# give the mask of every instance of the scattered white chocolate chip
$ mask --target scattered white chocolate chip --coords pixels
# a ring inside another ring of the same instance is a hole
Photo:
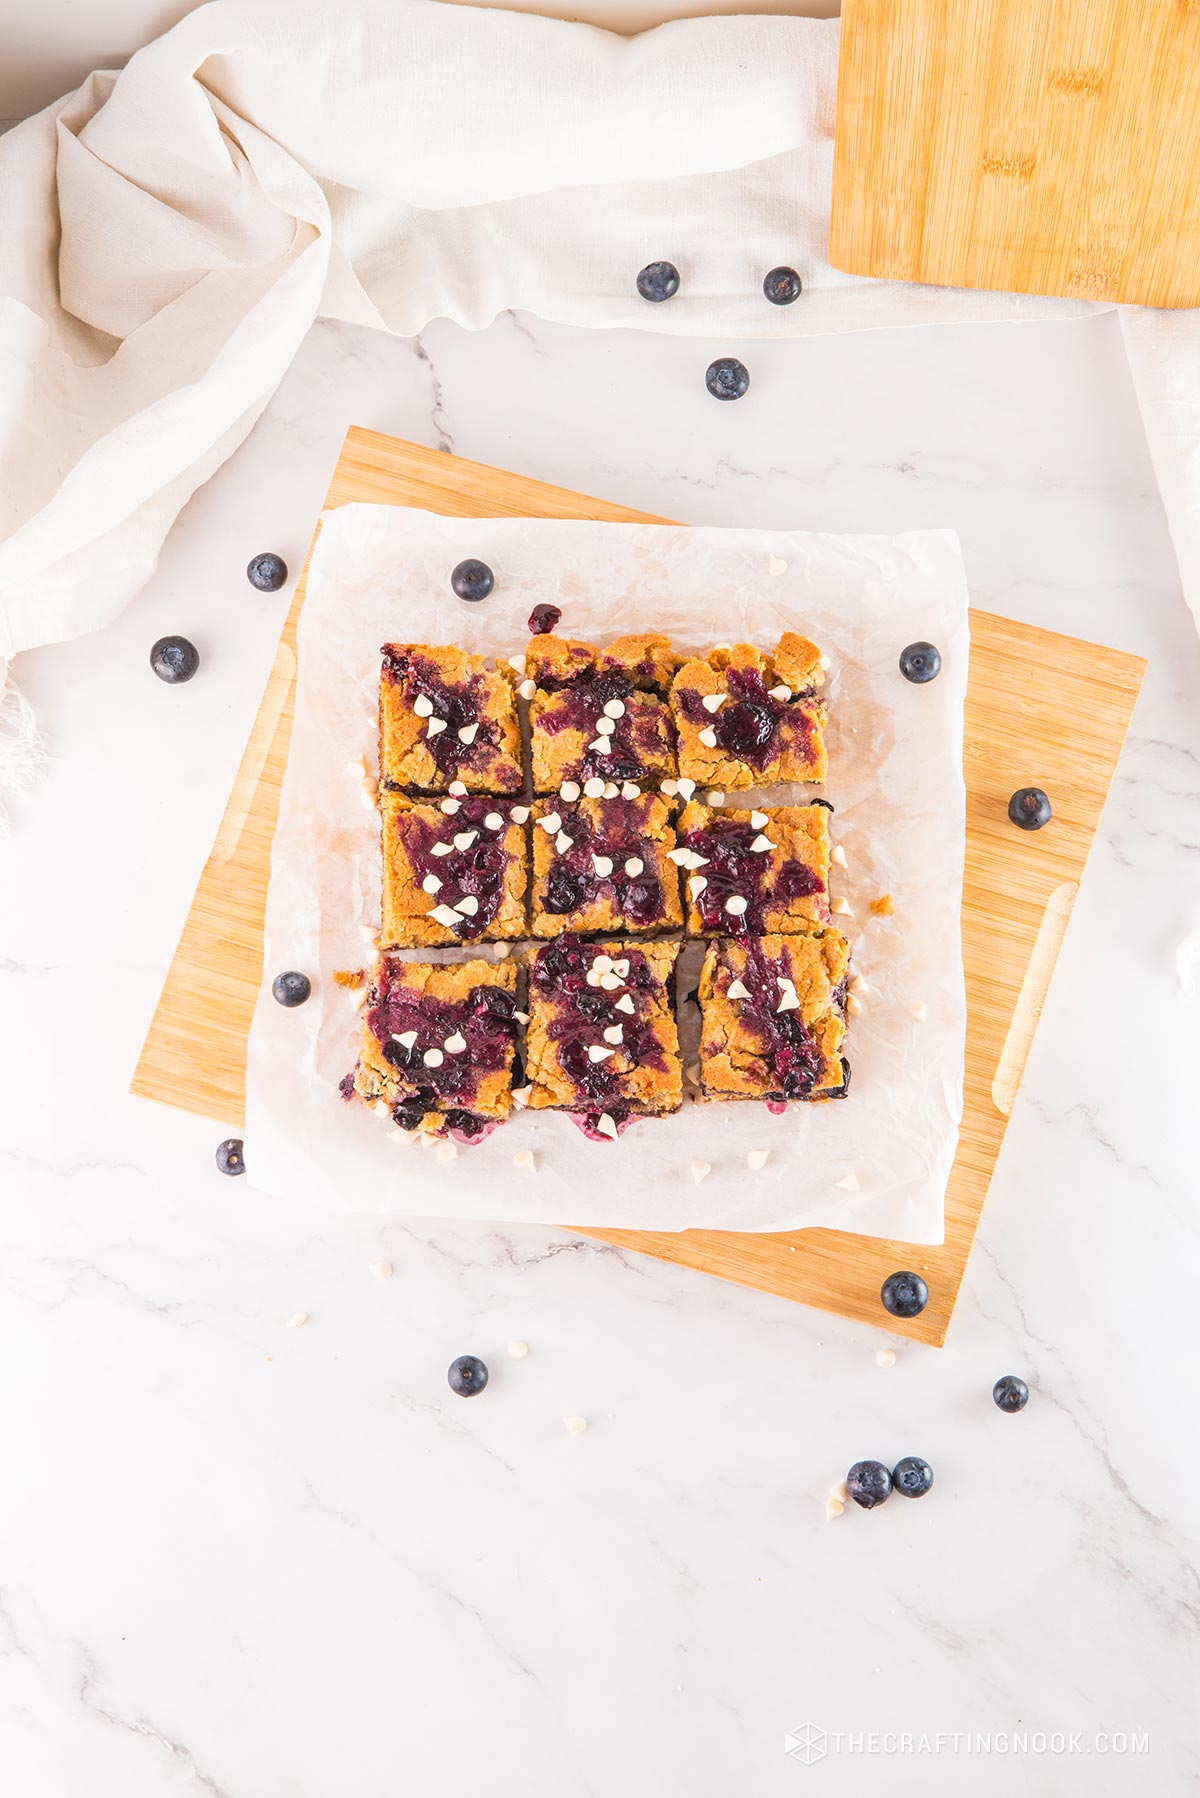
[[[453,845],[448,843],[439,842],[431,845],[431,854],[441,857],[453,853]]]
[[[605,1135],[614,1141],[618,1140],[619,1134],[615,1121],[609,1114],[601,1114],[598,1119],[596,1127],[597,1133]]]
[[[365,757],[361,756],[347,763],[347,768],[350,773],[356,775],[361,779],[366,777],[367,773],[367,767]]]
[[[433,703],[427,696],[422,694],[415,699],[413,709],[417,717],[428,718],[433,714]]]
[[[685,1065],[685,1078],[689,1084],[693,1085],[698,1087],[701,1083],[701,1071],[699,1063],[693,1062]]]
[[[831,908],[832,912],[839,915],[853,915],[852,908],[844,896],[840,896],[833,904]]]
[[[717,747],[717,740],[714,729],[708,728],[704,728],[699,731],[698,736],[698,741],[707,748],[714,749]]]
[[[376,797],[364,787],[359,791],[360,802],[365,809],[376,810]]]
[[[362,923],[359,927],[360,935],[365,942],[372,945],[376,944],[377,938],[377,932],[373,926]]]
[[[439,1160],[446,1161],[456,1158],[458,1154],[457,1144],[451,1140],[441,1141],[437,1146],[436,1155]]]
[[[614,799],[619,796],[620,790],[616,782],[610,781],[605,784],[603,797],[606,799]]]
[[[752,827],[756,830],[764,830],[769,825],[769,818],[767,814],[759,810],[755,810],[751,812],[750,821]]]
[[[529,1150],[519,1151],[514,1157],[513,1166],[523,1171],[536,1172],[537,1167],[536,1158],[533,1152]]]
[[[422,888],[424,892],[431,895],[437,893],[441,888],[443,883],[435,874],[425,876],[422,882]]]
[[[601,1045],[593,1044],[588,1047],[588,1059],[594,1063],[598,1063],[608,1059],[614,1053],[613,1049]]]
[[[519,1022],[527,1025],[530,1020],[529,1014],[520,1010],[515,1010],[513,1014],[514,1018]]]
[[[563,1424],[567,1431],[574,1436],[580,1435],[586,1431],[588,1427],[587,1419],[579,1415],[568,1415],[563,1417]]]
[[[493,947],[493,958],[499,961],[507,959],[511,953],[510,945],[504,941],[499,941]]]
[[[504,828],[504,820],[502,815],[496,812],[490,812],[485,816],[484,824],[487,829],[494,831],[500,830]]]
[[[614,972],[601,974],[598,982],[603,990],[615,990],[623,984],[622,976]]]
[[[626,709],[624,703],[618,699],[612,699],[605,703],[603,710],[606,717],[610,720],[618,719],[624,715]]]
[[[479,902],[477,897],[473,895],[468,895],[456,900],[455,909],[462,914],[472,916],[477,915]]]
[[[512,1091],[512,1099],[518,1108],[526,1108],[533,1088],[531,1084],[527,1084],[520,1087],[514,1087]]]
[[[574,839],[565,831],[560,831],[555,840],[555,848],[559,854],[565,854],[568,849],[573,845]]]
[[[479,727],[477,722],[459,729],[457,735],[460,742],[467,746],[472,745],[475,740]]]
[[[758,1171],[765,1167],[768,1159],[769,1151],[761,1149],[750,1150],[747,1156],[747,1166],[754,1171]]]
[[[848,865],[846,855],[844,849],[841,844],[836,844],[831,851],[831,861],[835,864],[845,869]]]
[[[605,784],[604,780],[598,777],[591,777],[584,783],[583,792],[586,797],[593,798],[602,797],[604,792]],[[607,753],[607,747],[602,742],[601,747],[602,752]]]
[[[769,557],[768,566],[768,573],[772,576],[777,576],[786,571],[788,564],[786,560],[773,554]]]
[[[444,1049],[452,1054],[459,1054],[465,1051],[467,1046],[466,1040],[461,1033],[456,1031],[444,1041]]]
[[[510,814],[511,821],[515,824],[522,825],[526,822],[530,815],[529,807],[522,805],[512,807]]]
[[[789,980],[780,982],[782,989],[780,1001],[776,1009],[778,1013],[783,1013],[800,1007],[800,1001],[793,983]]]
[[[822,653],[819,658],[819,664],[822,670],[828,672],[831,667],[831,658],[826,654]]]
[[[405,1130],[396,1127],[387,1132],[387,1139],[408,1146],[420,1135],[419,1129]]]
[[[699,1158],[694,1158],[691,1163],[691,1172],[694,1183],[698,1185],[712,1172],[711,1164]]]
[[[785,703],[791,699],[791,689],[786,685],[781,683],[768,690],[770,696],[781,702]]]
[[[385,1261],[376,1261],[369,1264],[370,1270],[377,1279],[384,1280],[391,1279],[393,1272],[392,1264]]]
[[[686,847],[678,847],[668,852],[668,859],[677,866],[681,867],[686,866],[690,852]]]
[[[445,720],[434,718],[430,718],[427,727],[427,735],[431,738],[441,733],[447,728],[447,724]]]
[[[629,975],[630,965],[628,958],[619,958],[613,961],[613,970],[623,979]]]
[[[765,853],[771,851],[777,847],[766,835],[760,832],[751,843],[751,850],[756,853]]]
[[[508,657],[507,665],[517,673],[524,674],[526,669],[527,663],[526,656],[522,653]]]
[[[456,779],[449,784],[448,791],[451,795],[461,798],[467,796],[468,789],[462,781]]]
[[[849,1496],[847,1483],[844,1477],[834,1483],[829,1490],[829,1497],[835,1502],[844,1505],[849,1502]],[[818,1348],[822,1345],[818,1343]]]
[[[864,995],[870,992],[869,984],[861,973],[856,973],[849,982],[849,990],[860,995]]]
[[[392,1040],[398,1043],[406,1049],[413,1047],[417,1041],[417,1030],[410,1030],[403,1033],[397,1034],[393,1034]]]
[[[727,693],[722,692],[702,696],[702,706],[711,713],[716,713],[728,697]]]
[[[309,1320],[308,1314],[301,1312],[297,1312],[290,1317],[287,1321],[286,1327],[290,1329],[298,1328],[304,1326]]]
[[[600,756],[607,756],[610,752],[611,747],[607,739],[603,736],[599,736],[588,744],[588,750]],[[602,795],[605,783],[600,781],[600,794]]]
[[[605,738],[611,736],[615,731],[616,727],[615,723],[611,718],[605,717],[601,717],[596,724],[597,736]]]
[[[740,979],[736,978],[729,983],[726,996],[730,999],[751,999],[751,994],[749,990]]]
[[[605,879],[613,873],[614,863],[609,857],[592,854],[592,859],[595,872],[600,879]]]
[[[519,683],[517,690],[519,696],[527,701],[532,700],[537,690],[534,679],[527,678]]]
[[[564,801],[570,803],[579,799],[581,792],[580,784],[573,780],[565,780],[560,787],[560,795]]]
[[[856,1174],[852,1170],[834,1183],[838,1188],[850,1192],[856,1192],[861,1190],[859,1181]]]
[[[456,815],[461,808],[461,801],[456,798],[446,798],[440,802],[440,809],[443,814],[450,816]]]
[[[611,971],[614,966],[613,959],[606,954],[600,953],[593,958],[592,967],[599,974]]]
[[[825,1500],[825,1515],[826,1521],[832,1521],[844,1514],[845,1506],[840,1500],[831,1495]]]
[[[882,1368],[889,1368],[895,1365],[896,1359],[896,1352],[890,1348],[882,1348],[877,1351],[875,1358],[877,1365]]]
[[[724,805],[726,796],[724,790],[712,789],[706,793],[706,802],[711,807],[718,808]]]
[[[674,797],[679,791],[678,783],[674,780],[670,779],[666,779],[661,782],[661,793],[667,797]]]
[[[678,794],[686,800],[690,800],[696,790],[696,781],[681,777],[676,784]]]
[[[431,1068],[436,1068],[442,1065],[444,1061],[444,1055],[442,1051],[434,1046],[424,1051],[422,1058],[424,1065]]]
[[[708,883],[706,877],[699,875],[691,875],[688,884],[689,896],[695,901],[707,887]]]
[[[910,1013],[914,1020],[920,1023],[926,1022],[927,1016],[927,1008],[924,1002],[919,1002],[910,1007]]]
[[[364,984],[359,989],[352,993],[351,1002],[355,1011],[361,1011],[365,1006],[369,997],[369,988]]]
[[[518,1360],[526,1358],[528,1354],[528,1346],[526,1342],[518,1338],[509,1343],[507,1350],[508,1356],[513,1359]]]
[[[622,1012],[627,1015],[634,1015],[636,1010],[635,1003],[630,994],[623,994],[622,997],[615,1002],[615,1009]]]
[[[546,814],[538,820],[540,827],[544,829],[548,835],[552,835],[560,829],[562,822],[561,817],[557,810]]]
[[[748,901],[744,896],[732,895],[725,903],[725,911],[732,916],[743,916],[748,908]]]
[[[636,799],[641,796],[641,787],[632,781],[627,780],[623,782],[620,790],[621,796],[628,800]]]
[[[616,1045],[623,1043],[623,1027],[619,1025],[605,1027],[602,1033],[605,1042]]]
[[[863,1008],[861,1000],[854,994],[852,993],[847,996],[845,1004],[847,1013],[851,1016],[855,1017],[860,1016]]]
[[[639,857],[631,857],[624,864],[624,873],[633,879],[644,871],[644,863]]]
[[[478,833],[475,829],[470,831],[457,833],[453,839],[454,847],[462,853],[471,847],[478,837]]]

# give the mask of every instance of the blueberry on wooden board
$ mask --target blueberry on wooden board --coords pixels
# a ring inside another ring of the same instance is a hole
[[[910,1271],[898,1271],[887,1277],[881,1289],[881,1300],[886,1310],[892,1315],[907,1319],[919,1315],[925,1308],[928,1301],[928,1287],[920,1276]]]
[[[1051,820],[1052,812],[1047,795],[1040,789],[1030,787],[1016,791],[1009,800],[1008,815],[1011,821],[1020,828],[1030,831],[1040,829]]]

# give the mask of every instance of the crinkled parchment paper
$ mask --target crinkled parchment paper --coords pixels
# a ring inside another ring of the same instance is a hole
[[[295,724],[274,845],[266,924],[265,976],[249,1044],[246,1162],[251,1183],[269,1191],[356,1211],[664,1229],[698,1227],[761,1232],[819,1225],[931,1244],[942,1239],[942,1203],[961,1112],[965,1009],[960,938],[964,829],[962,718],[968,659],[967,589],[956,537],[946,530],[887,537],[507,519],[455,520],[401,508],[349,505],[325,516],[301,613]],[[353,1066],[361,1017],[332,975],[370,960],[361,927],[379,925],[379,820],[363,806],[353,759],[364,754],[374,769],[379,645],[389,640],[460,643],[473,652],[505,656],[525,648],[530,607],[544,600],[562,607],[564,633],[604,641],[633,630],[664,629],[682,650],[745,639],[770,648],[787,627],[809,633],[828,654],[830,824],[849,866],[832,870],[833,894],[847,897],[854,915],[834,919],[853,941],[854,967],[870,983],[861,1014],[849,1020],[850,1095],[842,1102],[791,1105],[778,1117],[757,1103],[687,1103],[676,1117],[634,1123],[617,1143],[590,1144],[564,1115],[522,1113],[452,1161],[389,1140],[382,1119],[339,1098],[338,1082]],[[448,572],[464,557],[480,557],[496,571],[495,592],[481,605],[456,600]],[[898,651],[916,638],[936,642],[944,660],[938,680],[916,687],[898,675]],[[289,967],[311,974],[314,994],[305,1006],[287,1011],[270,998],[271,976]],[[894,917],[873,917],[868,901],[890,891]],[[514,1168],[515,1153],[535,1150],[537,1174]],[[747,1151],[768,1149],[767,1166],[751,1174]],[[700,1186],[690,1173],[694,1156],[712,1164]]]

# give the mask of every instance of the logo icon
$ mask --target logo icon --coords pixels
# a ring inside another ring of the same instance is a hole
[[[827,1751],[827,1735],[824,1729],[811,1723],[806,1722],[786,1732],[784,1746],[786,1755],[807,1766],[813,1765],[825,1758]]]

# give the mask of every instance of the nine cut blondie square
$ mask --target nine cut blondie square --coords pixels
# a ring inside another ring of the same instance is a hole
[[[680,776],[703,786],[733,789],[790,781],[819,782],[825,777],[827,766],[824,739],[826,704],[814,695],[825,680],[818,646],[794,633],[784,633],[772,657],[747,644],[719,646],[683,664],[673,680],[670,701],[677,733]]]
[[[512,800],[477,796],[421,801],[385,794],[381,801],[383,868],[383,920],[381,940],[385,949],[519,938],[525,935],[529,862],[527,824],[529,808]]]
[[[353,1091],[373,1106],[387,1108],[398,1128],[478,1140],[507,1115],[511,1107],[517,1018],[516,997],[518,970],[516,963],[475,960],[453,966],[407,962],[385,955],[380,962],[368,999],[359,1058],[352,1080]]]
[[[840,1057],[846,1030],[844,1012],[850,949],[842,934],[828,927],[803,935],[771,935],[738,942],[720,938],[706,952],[698,990],[702,1019],[700,1058],[703,1096],[708,1099],[815,1100],[843,1096],[849,1081],[849,1065]]]
[[[688,898],[688,930],[693,935],[755,936],[799,931],[830,922],[829,875],[831,853],[828,826],[829,811],[826,805],[774,806],[759,810],[713,809],[694,801],[686,806],[676,824]]]
[[[482,656],[470,655],[456,646],[383,645],[380,693],[380,769],[383,788],[414,793],[447,794],[455,783],[472,792],[514,794],[523,791],[520,734],[511,669],[488,670]]]
[[[677,1112],[682,1103],[682,1075],[673,1003],[674,967],[680,946],[669,942],[584,942],[569,933],[538,950],[530,974],[530,1019],[526,1041],[527,1103],[533,1109],[555,1108],[567,1111],[590,1138],[614,1140],[632,1118]]]
[[[653,633],[619,639],[603,650],[551,634],[533,637],[526,652],[523,691],[529,695],[534,792],[545,794],[560,792],[567,782],[567,797],[579,797],[571,790],[578,785],[588,797],[615,796],[640,783],[656,783],[676,773],[675,734],[665,695],[679,660],[666,637]]]
[[[636,798],[582,799],[572,804],[556,799],[534,804],[532,935],[551,938],[564,932],[621,934],[627,931],[654,932],[683,928],[678,871],[672,856],[676,840],[667,803],[656,795],[646,793]]]

